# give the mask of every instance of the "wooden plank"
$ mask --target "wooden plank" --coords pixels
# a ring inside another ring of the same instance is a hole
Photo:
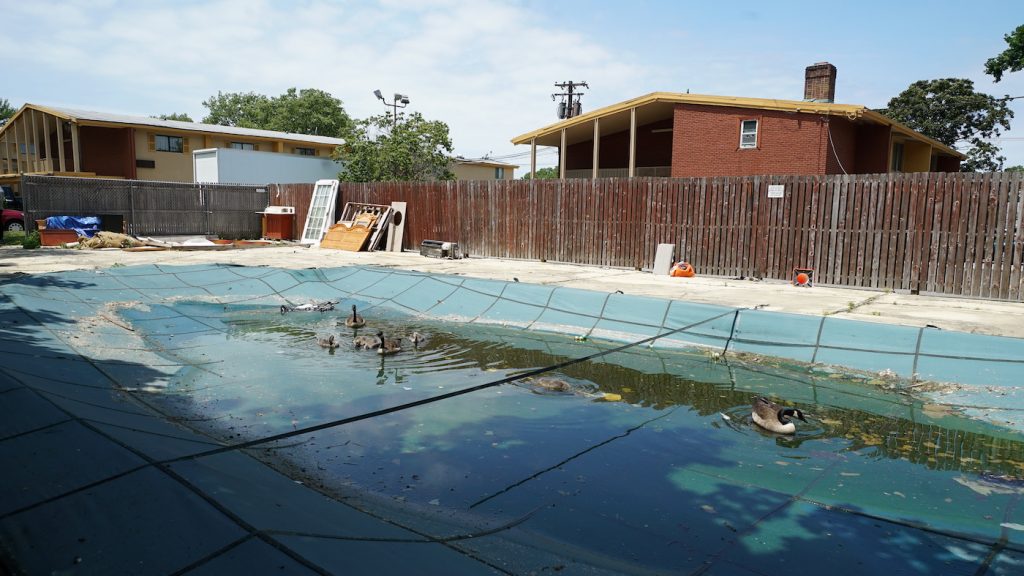
[[[920,292],[927,292],[927,281],[931,259],[931,251],[932,233],[936,203],[935,190],[935,180],[930,173],[917,174],[922,180],[922,216],[918,224],[919,245],[915,256],[917,260],[917,269],[914,276]]]
[[[941,186],[937,187],[938,194],[941,201],[941,210],[937,211],[936,225],[933,232],[933,269],[930,277],[928,290],[933,292],[942,293],[946,292],[945,280],[950,246],[950,235],[949,231],[951,214],[953,209],[953,202],[952,188],[954,181],[954,175],[949,173],[942,173],[937,176],[940,180]]]
[[[1022,188],[1024,184],[1022,174],[1014,173],[1011,178],[1011,201],[1016,207],[1016,213],[1011,230],[1013,234],[1013,257],[1009,285],[1009,299],[1018,302],[1024,299],[1024,292],[1020,283],[1024,280],[1022,272],[1024,265],[1024,192]]]
[[[994,173],[990,193],[990,211],[991,217],[987,228],[986,249],[989,255],[989,267],[985,274],[984,286],[986,290],[985,297],[990,298],[1001,298],[1000,278],[1001,278],[1002,255],[1005,250],[1004,246],[1007,209],[1006,205],[1007,193],[1005,186],[1005,173]]]
[[[994,263],[995,274],[992,282],[998,287],[994,296],[1000,299],[1009,299],[1010,288],[1009,283],[1011,268],[1013,264],[1013,228],[1016,217],[1016,206],[1017,192],[1012,183],[1012,173],[1004,172],[1001,176],[1001,186],[998,204],[1000,211],[997,234],[996,246],[996,257]]]
[[[990,221],[990,205],[989,192],[991,188],[991,174],[985,173],[975,176],[981,176],[981,185],[978,191],[977,200],[978,204],[977,219],[974,237],[974,264],[969,295],[974,296],[979,296],[983,294],[982,283],[983,273],[987,267],[986,262],[986,228]]]

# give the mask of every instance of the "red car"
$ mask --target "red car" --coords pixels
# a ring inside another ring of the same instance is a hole
[[[12,232],[16,231],[21,232],[25,231],[24,215],[21,211],[12,209],[3,209],[2,214],[2,222],[0,222],[0,226],[2,226],[3,230]]]

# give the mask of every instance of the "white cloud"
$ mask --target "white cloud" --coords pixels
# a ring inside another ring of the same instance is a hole
[[[410,95],[410,109],[449,123],[457,153],[471,156],[527,151],[510,145],[511,137],[556,121],[551,95],[556,81],[585,80],[591,84],[582,101],[588,110],[657,90],[785,98],[801,97],[803,67],[814,60],[799,43],[765,43],[754,51],[726,39],[711,46],[708,34],[681,23],[663,37],[612,44],[601,30],[546,14],[519,2],[448,0],[417,1],[239,0],[140,2],[119,1],[23,2],[0,0],[5,17],[5,34],[0,35],[0,52],[16,56],[5,61],[8,78],[17,78],[0,95],[17,104],[26,101],[138,114],[187,112],[199,120],[206,112],[200,102],[219,91],[279,94],[290,87],[323,89],[343,100],[350,115],[363,117],[385,111],[372,90]],[[839,67],[839,100],[878,107],[926,70],[873,69],[891,48],[867,46],[845,55],[837,46],[827,57]],[[1022,89],[1024,73],[997,86],[997,92]]]

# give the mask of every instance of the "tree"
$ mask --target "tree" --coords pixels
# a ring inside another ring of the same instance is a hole
[[[210,111],[203,120],[204,123],[247,128],[264,128],[268,121],[270,101],[267,97],[253,92],[245,93],[222,93],[218,91],[217,96],[212,96],[202,104]]]
[[[321,90],[289,88],[284,94],[272,98],[256,93],[218,93],[202,103],[210,112],[202,121],[206,123],[285,132],[336,137],[344,137],[352,128],[352,120],[345,111],[340,100]]]
[[[270,100],[270,113],[267,129],[293,133],[340,137],[347,135],[353,127],[353,121],[345,111],[340,100],[321,90],[289,88],[286,93]]]
[[[1024,69],[1024,25],[1020,25],[1009,34],[1004,35],[1004,39],[1008,45],[1008,48],[998,55],[987,60],[985,64],[985,72],[993,76],[995,82],[999,82],[1005,72],[1016,72]]]
[[[338,179],[351,182],[439,180],[452,180],[454,176],[450,169],[452,144],[447,123],[427,120],[416,111],[407,117],[403,114],[397,119],[389,113],[372,117],[356,122],[347,142],[336,150],[335,158],[345,165]]]
[[[559,178],[559,167],[546,167],[544,168],[540,168],[536,170],[536,179],[555,179]],[[527,180],[532,179],[529,171],[520,179]]]
[[[11,106],[7,99],[0,99],[0,126],[6,123],[7,119],[14,115],[17,110]]]
[[[1002,171],[1007,172],[1024,173],[1024,165],[1015,165],[1013,166],[1007,167]]]
[[[988,140],[1001,135],[1001,130],[1010,128],[1009,120],[1014,116],[1006,101],[974,90],[973,82],[967,79],[948,78],[933,80],[923,80],[915,82],[897,96],[891,99],[882,113],[948,146],[968,145],[967,158],[961,165],[961,171],[995,171],[1000,169],[1005,158],[999,155],[999,149]]]
[[[179,121],[188,122],[194,122],[190,116],[186,113],[173,113],[169,114],[162,114],[151,117],[165,120]]]

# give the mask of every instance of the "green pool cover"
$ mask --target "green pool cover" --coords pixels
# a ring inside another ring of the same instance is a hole
[[[0,572],[83,574],[761,574],[789,572],[1010,575],[1024,573],[1024,402],[1020,401],[1024,346],[1021,340],[578,290],[366,267],[302,270],[211,265],[149,266],[16,277],[0,288]],[[751,400],[760,394],[802,409],[809,417],[792,436],[772,435],[749,422]],[[382,330],[389,339],[422,333],[426,340],[388,356],[353,348],[350,340]],[[343,323],[354,304],[369,326],[354,331]],[[335,349],[318,344],[331,333],[342,345]]]

